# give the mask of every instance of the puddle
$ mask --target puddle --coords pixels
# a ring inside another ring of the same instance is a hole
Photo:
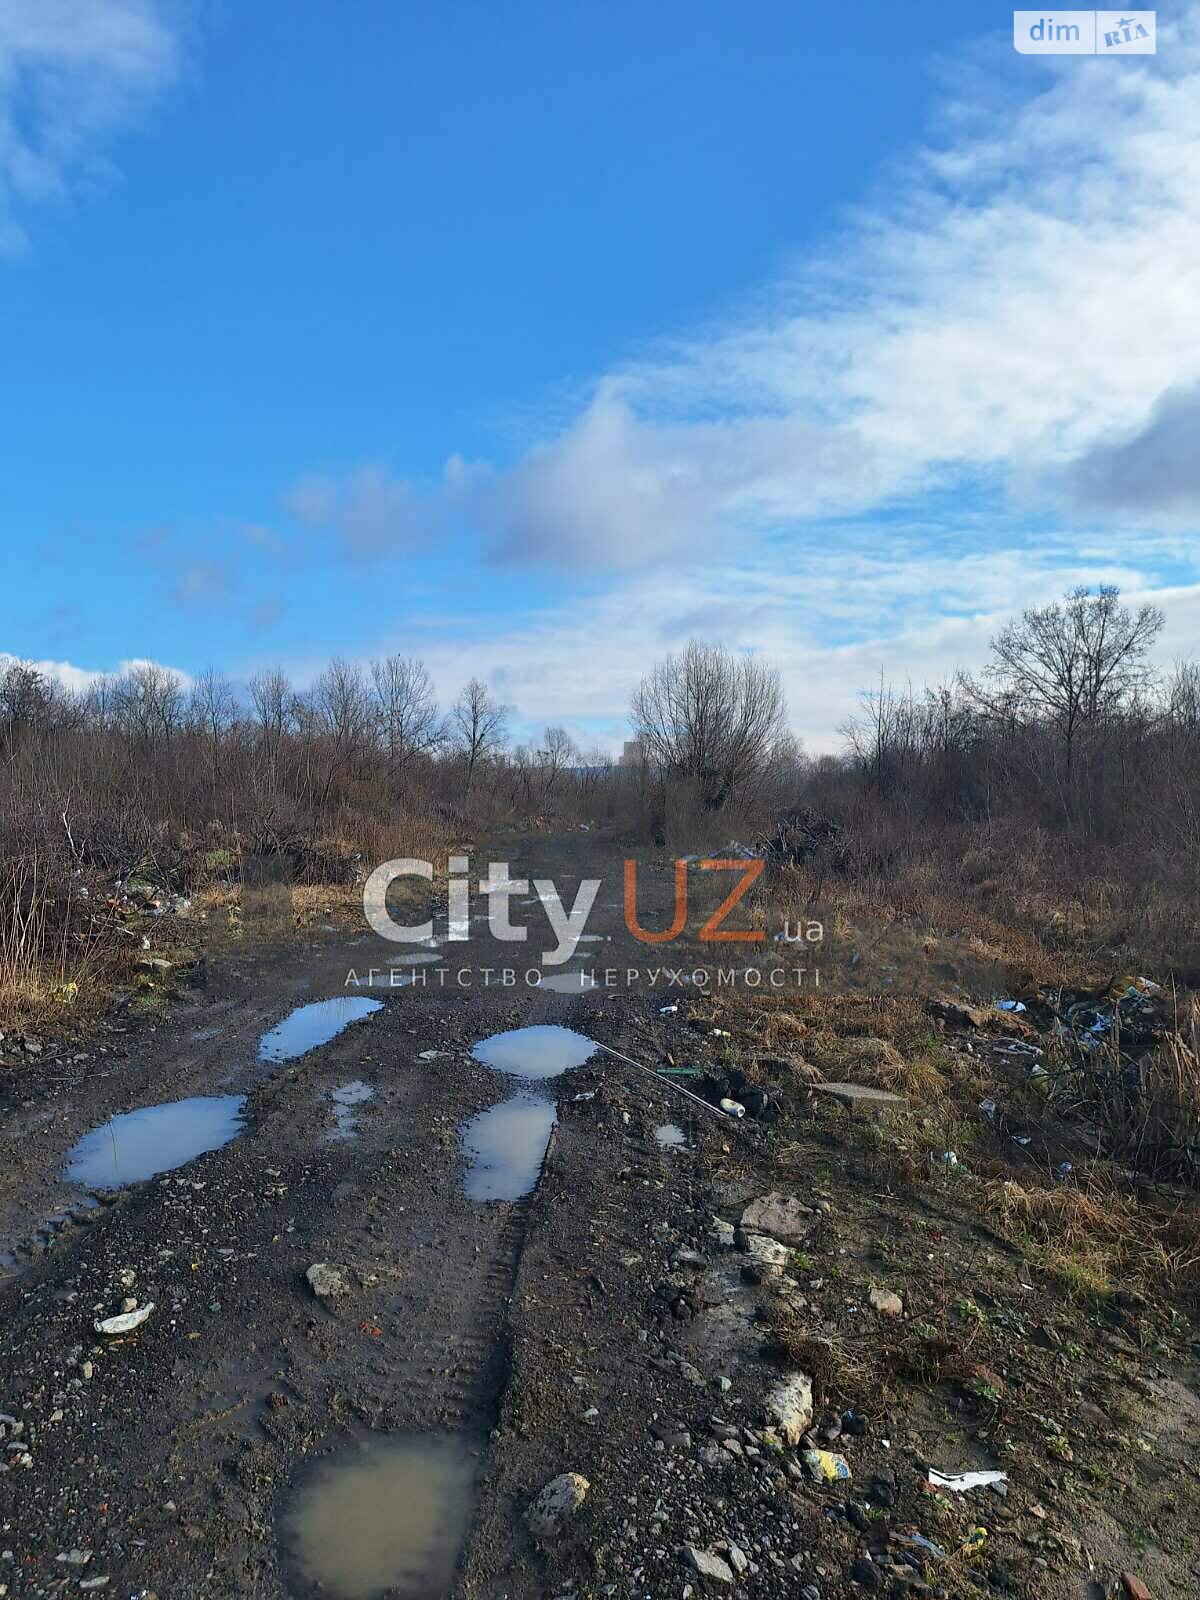
[[[371,1086],[360,1080],[355,1080],[331,1091],[330,1098],[333,1104],[337,1127],[326,1136],[332,1139],[345,1139],[351,1137],[355,1130],[357,1121],[355,1108],[372,1099],[375,1091]]]
[[[331,1600],[372,1600],[385,1594],[396,1600],[442,1600],[454,1587],[457,1562],[474,1513],[478,1462],[461,1440],[440,1434],[371,1440],[319,1463],[295,1493],[283,1520],[282,1531],[288,1563],[301,1581],[290,1592],[318,1594]]]
[[[200,1155],[224,1146],[242,1132],[245,1096],[198,1097],[144,1108],[115,1117],[88,1133],[69,1152],[66,1176],[70,1181],[99,1189],[110,1189],[136,1183],[181,1166]]]
[[[462,1148],[473,1161],[464,1183],[464,1192],[470,1199],[512,1201],[531,1193],[536,1185],[556,1118],[555,1104],[528,1092],[521,1092],[467,1121],[461,1132]]]
[[[348,1026],[381,1009],[382,1002],[358,997],[339,997],[298,1007],[276,1027],[263,1035],[259,1045],[258,1058],[265,1061],[284,1061],[293,1059],[331,1040]]]
[[[655,1128],[655,1139],[660,1146],[666,1148],[679,1148],[686,1146],[686,1138],[684,1132],[678,1125],[671,1123],[665,1123]]]
[[[584,970],[550,975],[542,974],[536,988],[562,994],[578,994],[597,988],[597,980]]]
[[[519,1078],[531,1080],[552,1077],[584,1063],[594,1054],[599,1046],[574,1030],[556,1025],[539,1025],[499,1033],[476,1043],[471,1050],[474,1059],[492,1068]]]

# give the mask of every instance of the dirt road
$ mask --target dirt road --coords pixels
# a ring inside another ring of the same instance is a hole
[[[475,1042],[512,1028],[563,1024],[617,1044],[627,1033],[629,1001],[601,989],[582,997],[530,988],[524,975],[552,939],[537,902],[514,909],[532,928],[528,945],[497,944],[484,921],[472,921],[470,942],[442,944],[433,963],[389,968],[412,949],[361,933],[324,932],[264,948],[250,941],[209,957],[207,984],[160,1026],[113,1025],[81,1059],[58,1059],[26,1070],[6,1111],[6,1155],[0,1167],[0,1241],[11,1263],[0,1289],[0,1409],[18,1422],[9,1452],[19,1463],[0,1480],[7,1593],[31,1595],[106,1576],[110,1592],[154,1591],[160,1596],[307,1593],[310,1584],[288,1499],[311,1457],[370,1434],[442,1431],[462,1440],[485,1479],[488,1441],[509,1372],[510,1297],[533,1211],[555,1203],[552,1194],[481,1203],[464,1194],[463,1124],[518,1092],[544,1104],[573,1091],[568,1077],[523,1087],[471,1058]],[[117,1175],[171,1159],[166,1143],[189,1130],[110,1123],[141,1106],[237,1095],[244,1129],[222,1148],[118,1191],[65,1181],[71,1149],[88,1132]],[[528,840],[513,853],[512,874],[554,878],[569,906],[582,876],[605,879],[579,958],[568,969],[641,959],[623,940],[619,870],[584,837]],[[379,1002],[379,1009],[293,1059],[260,1060],[260,1041],[298,1008],[349,994]],[[133,1303],[156,1307],[144,1326],[122,1340],[96,1335],[94,1323]],[[320,1300],[304,1276],[316,1262],[340,1268],[341,1292]],[[660,910],[671,887],[663,875],[643,877],[643,906]],[[517,1130],[500,1144],[541,1165],[537,1137]],[[475,1570],[510,1565],[500,1548],[471,1555]],[[645,1169],[657,1173],[670,1158],[650,1141]],[[497,1546],[502,1536],[494,1516],[485,1531]]]
[[[591,835],[520,840],[509,853],[513,877],[553,879],[568,907],[582,877],[603,880],[578,960],[601,980],[594,990],[555,993],[523,979],[553,941],[533,891],[512,909],[531,929],[525,946],[496,942],[482,921],[424,961],[364,930],[243,939],[209,953],[206,978],[157,1023],[114,1020],[82,1049],[50,1049],[5,1076],[0,1188],[0,1530],[0,1598],[97,1593],[164,1600],[376,1600],[692,1597],[711,1592],[848,1600],[870,1592],[1072,1600],[1115,1593],[1120,1571],[1135,1565],[1156,1597],[1196,1593],[1194,1451],[1200,1428],[1190,1324],[1133,1296],[1084,1315],[998,1236],[968,1183],[939,1167],[907,1193],[880,1179],[880,1136],[791,1095],[776,1126],[717,1119],[587,1041],[657,1065],[779,1061],[715,1025],[724,1018],[684,976],[712,955],[694,939],[640,946],[624,930],[619,859]],[[1008,1471],[1012,1492],[930,1496],[926,1467]],[[641,868],[639,901],[646,928],[671,922],[674,878],[663,863]],[[795,1210],[750,1230],[744,1207],[782,1182]],[[772,1399],[802,1371],[813,1376],[814,1404]],[[140,1326],[114,1336],[95,1324],[154,1305]],[[864,1004],[862,1023],[884,1027],[892,999]],[[870,1295],[886,1284],[903,1315],[877,1312]],[[548,1485],[559,1514],[529,1518]],[[853,1474],[826,1481],[824,1459]]]

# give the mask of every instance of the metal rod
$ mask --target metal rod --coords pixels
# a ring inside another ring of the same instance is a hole
[[[598,1048],[619,1060],[638,1069],[660,1085],[669,1088],[710,1113],[736,1124],[738,1120],[718,1106],[714,1105],[650,1068],[617,1050],[600,1043]]]

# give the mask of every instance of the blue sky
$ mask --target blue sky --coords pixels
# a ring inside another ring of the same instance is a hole
[[[513,706],[519,732],[563,720],[587,743],[619,741],[630,689],[650,660],[695,635],[762,652],[783,667],[795,728],[821,749],[880,670],[919,684],[978,661],[1004,615],[1079,582],[1113,581],[1165,604],[1167,657],[1190,650],[1200,615],[1200,198],[1200,32],[1194,10],[1160,10],[1158,55],[1121,61],[1016,56],[1009,12],[981,5],[804,9],[788,3],[490,7],[213,0],[0,0],[0,652],[43,663],[71,683],[143,658],[192,674],[213,663],[239,678],[278,662],[305,684],[331,655],[420,654],[446,699],[475,672]]]

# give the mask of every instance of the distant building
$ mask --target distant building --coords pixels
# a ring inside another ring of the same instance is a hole
[[[640,740],[636,739],[624,742],[619,764],[623,767],[632,767],[644,765],[644,752]]]

